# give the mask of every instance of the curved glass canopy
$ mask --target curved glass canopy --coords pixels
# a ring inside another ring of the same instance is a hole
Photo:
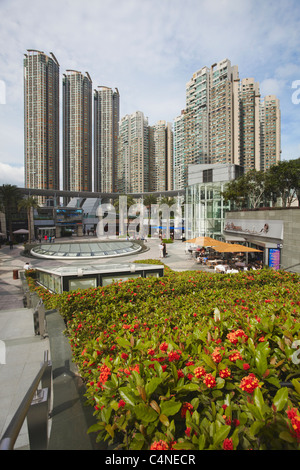
[[[126,241],[109,241],[70,243],[57,243],[41,244],[34,247],[31,251],[32,255],[39,258],[56,259],[79,259],[102,258],[122,256],[139,252],[143,248],[139,244],[132,241]]]

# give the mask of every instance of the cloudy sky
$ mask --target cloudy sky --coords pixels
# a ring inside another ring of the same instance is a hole
[[[93,88],[102,85],[120,89],[121,117],[139,110],[148,116],[150,126],[161,119],[172,122],[185,106],[185,86],[195,71],[226,58],[234,65],[238,65],[240,78],[253,77],[259,82],[262,97],[268,94],[276,94],[280,101],[282,120],[282,159],[288,160],[300,157],[300,0],[49,0],[0,0],[0,184],[15,184],[24,187],[24,150],[23,59],[27,49],[38,49],[48,54],[53,51],[60,65],[61,76],[68,68],[90,73],[93,83]]]

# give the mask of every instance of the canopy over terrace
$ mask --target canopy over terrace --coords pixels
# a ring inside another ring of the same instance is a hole
[[[215,251],[217,251],[221,253],[230,252],[228,253],[239,252],[261,252],[261,250],[256,249],[242,245],[238,244],[233,244],[222,242],[218,242],[218,244],[212,247]]]
[[[186,243],[189,243],[201,246],[212,247],[218,246],[221,243],[223,244],[224,243],[214,239],[208,236],[200,236],[195,238],[187,240]]]

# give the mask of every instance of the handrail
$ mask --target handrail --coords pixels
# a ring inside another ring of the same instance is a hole
[[[42,379],[45,372],[48,366],[48,351],[44,351],[44,362],[40,370],[32,383],[11,421],[3,435],[0,442],[0,450],[13,450],[14,446],[19,434],[20,430],[27,415],[33,399],[36,392],[39,384]]]

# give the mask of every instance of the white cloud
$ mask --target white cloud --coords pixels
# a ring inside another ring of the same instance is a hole
[[[16,185],[19,187],[24,187],[24,167],[18,167],[12,166],[8,164],[2,163],[0,163],[0,185],[7,184]]]
[[[279,97],[285,84],[286,83],[282,80],[275,79],[273,78],[263,80],[260,84],[260,91],[262,95],[262,96],[271,95],[275,95]]]
[[[31,48],[55,53],[61,67],[61,73],[70,68],[90,72],[94,86],[103,85],[119,88],[121,100],[121,116],[141,109],[148,118],[151,125],[159,119],[171,121],[179,114],[185,103],[185,85],[195,71],[205,65],[210,66],[215,62],[226,58],[239,67],[240,78],[253,77],[259,82],[262,93],[280,93],[282,117],[283,122],[288,119],[291,93],[289,81],[300,79],[299,61],[300,41],[299,29],[300,5],[298,0],[205,0],[85,0],[26,0],[0,0],[0,80],[5,80],[7,96],[7,113],[0,112],[0,161],[7,164],[23,164],[23,153],[20,139],[23,134],[23,60],[25,51]],[[8,141],[6,128],[15,128],[18,145]],[[299,125],[300,117],[292,113]]]

